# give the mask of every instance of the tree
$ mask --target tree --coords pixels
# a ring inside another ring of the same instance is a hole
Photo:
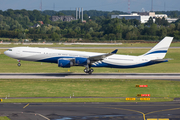
[[[180,30],[180,23],[176,23],[176,29],[179,30]]]
[[[30,21],[29,17],[27,16],[25,16],[24,19],[26,25],[29,25]]]
[[[162,25],[162,21],[161,18],[157,18],[156,17],[155,22],[157,25]]]
[[[91,40],[92,38],[90,34],[88,32],[85,36],[86,39]]]
[[[64,16],[65,14],[61,12],[59,12],[54,15],[60,16]]]
[[[54,31],[51,35],[52,40],[54,41],[58,41],[59,39],[59,35],[55,32]]]
[[[168,26],[169,24],[167,20],[163,17],[162,19],[160,18],[156,18],[155,23],[158,25]]]
[[[8,16],[13,16],[14,12],[14,10],[10,9],[8,9],[6,13],[7,13]]]
[[[67,35],[68,38],[76,38],[76,33],[74,31],[70,31]]]
[[[162,38],[163,38],[167,35],[167,31],[165,27],[162,27],[157,33],[157,35],[161,37]]]
[[[150,17],[146,24],[150,26],[153,24],[153,19],[154,18]]]
[[[161,20],[162,24],[162,25],[166,26],[169,25],[167,20],[163,17]]]
[[[23,34],[24,33],[19,33],[18,36],[19,39],[25,39],[26,37],[25,33]]]
[[[50,24],[50,22],[49,17],[51,16],[46,15],[45,17],[44,24]]]
[[[157,26],[156,24],[152,24],[150,28],[149,29],[149,35],[156,36]]]
[[[88,20],[89,18],[90,17],[86,14],[84,14],[83,18],[84,20]]]
[[[116,40],[116,38],[115,34],[111,33],[108,35],[108,39],[111,40]]]
[[[172,32],[176,27],[175,24],[170,24],[169,28]]]
[[[177,13],[178,15],[177,11],[172,11],[171,14],[172,19],[173,18],[177,18],[178,17]]]
[[[173,37],[174,35],[175,39],[180,39],[180,32],[176,30],[176,31],[173,32]]]
[[[1,9],[0,12],[1,16],[3,13],[3,11]]]
[[[47,31],[46,25],[45,27],[44,24],[41,28],[40,33],[45,34]]]

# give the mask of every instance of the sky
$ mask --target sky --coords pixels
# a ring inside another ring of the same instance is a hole
[[[139,12],[143,10],[148,11],[152,10],[151,9],[151,6],[152,0],[4,0],[0,0],[0,10],[6,11],[4,10],[11,9],[15,10],[17,9],[22,10],[20,9],[32,10],[37,9],[35,10],[40,10],[41,1],[42,1],[42,10],[53,10],[57,11],[64,10],[75,10],[75,8],[80,7],[81,7],[85,10],[94,10],[111,11],[115,10],[119,11],[128,12],[128,1],[130,1],[130,12],[135,11]],[[156,11],[166,11],[179,10],[180,12],[180,0],[153,0],[153,10]]]

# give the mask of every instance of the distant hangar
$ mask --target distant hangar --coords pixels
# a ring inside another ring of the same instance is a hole
[[[111,15],[111,18],[119,18],[120,19],[125,18],[126,20],[131,19],[136,19],[140,21],[142,23],[146,23],[149,19],[151,16],[155,22],[155,18],[163,18],[164,17],[169,23],[174,22],[179,18],[167,18],[169,17],[165,14],[155,14],[155,12],[137,12],[139,13],[135,13],[120,15]]]

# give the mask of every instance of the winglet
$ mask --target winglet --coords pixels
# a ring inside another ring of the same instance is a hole
[[[115,50],[110,53],[112,54],[116,54],[118,50],[119,49],[115,49]]]

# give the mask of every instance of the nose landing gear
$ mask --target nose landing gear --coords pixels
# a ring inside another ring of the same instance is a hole
[[[18,62],[17,66],[20,67],[21,65],[20,60],[17,60]]]

